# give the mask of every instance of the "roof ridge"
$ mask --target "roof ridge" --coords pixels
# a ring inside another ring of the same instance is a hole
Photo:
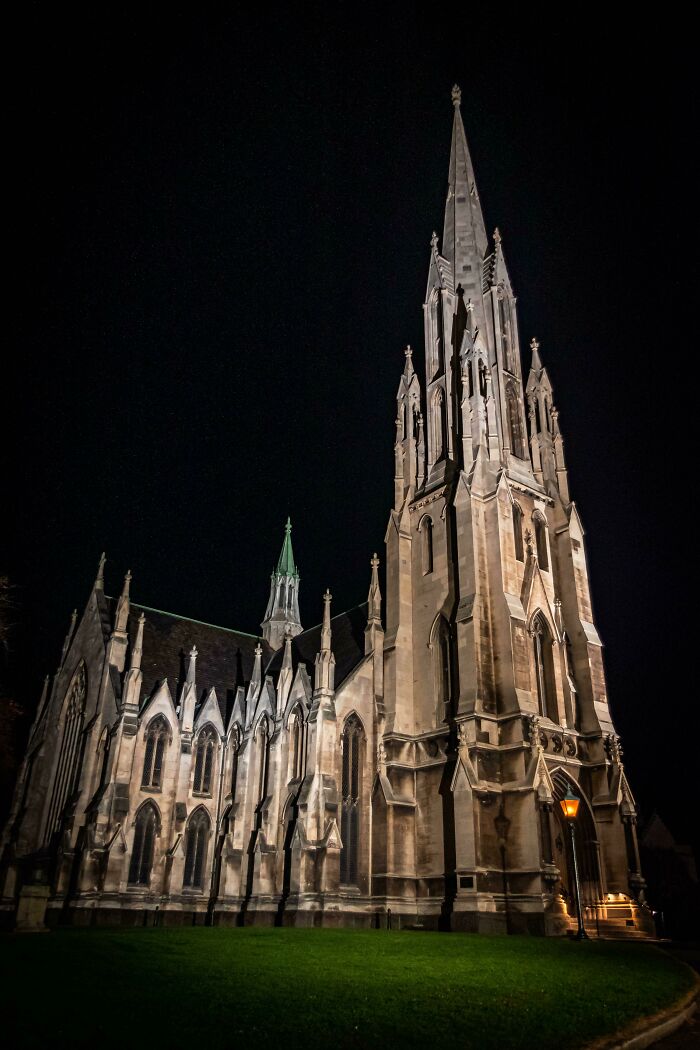
[[[349,613],[368,605],[368,601],[366,600],[350,608],[336,614],[335,616],[331,617],[331,623],[336,619]],[[298,637],[323,626],[322,622],[302,631]]]
[[[241,635],[259,640],[262,640],[262,636],[249,633],[199,620],[189,617],[150,607],[144,605],[139,603],[132,602],[131,605],[135,608],[168,616],[178,619],[205,626],[235,634]]]

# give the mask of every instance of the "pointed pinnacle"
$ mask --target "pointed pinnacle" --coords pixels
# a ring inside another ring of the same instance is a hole
[[[122,597],[129,597],[130,585],[132,578],[131,570],[129,569],[126,574],[124,578]]]
[[[102,552],[98,566],[97,575],[95,581],[95,589],[104,590],[104,568],[106,561],[106,556],[105,552]]]

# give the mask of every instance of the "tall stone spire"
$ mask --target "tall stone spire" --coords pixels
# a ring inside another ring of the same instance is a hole
[[[104,591],[104,568],[106,561],[106,556],[105,552],[102,552],[99,562],[94,587],[95,590]]]
[[[449,261],[452,267],[454,286],[476,283],[476,287],[480,291],[482,266],[488,245],[488,240],[460,109],[461,91],[456,84],[452,90],[454,112],[448,181],[448,186],[441,255]]]
[[[298,602],[299,582],[299,574],[294,560],[291,537],[292,524],[288,517],[285,527],[285,534],[277,566],[271,575],[270,595],[264,619],[261,625],[263,636],[273,649],[280,649],[287,630],[294,636],[302,631]]]

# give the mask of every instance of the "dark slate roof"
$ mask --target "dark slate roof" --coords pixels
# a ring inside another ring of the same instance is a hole
[[[364,633],[367,622],[368,606],[366,602],[348,611],[331,618],[331,646],[335,659],[335,686],[338,688],[364,657]],[[301,633],[294,638],[292,646],[293,663],[295,668],[301,663],[305,664],[313,682],[314,661],[320,647],[321,624]],[[276,677],[282,662],[283,648],[275,654],[266,672]]]
[[[138,618],[142,610],[145,616],[142,663],[143,682],[142,703],[166,677],[173,699],[177,702],[186,673],[189,652],[194,644],[198,651],[196,681],[200,704],[210,688],[215,687],[223,721],[227,724],[239,685],[247,687],[252,674],[256,645],[261,643],[263,675],[272,675],[275,681],[283,658],[283,648],[275,652],[262,638],[153,609],[131,602],[128,628],[130,644],[134,643]],[[335,683],[338,688],[364,657],[364,632],[367,621],[367,602],[331,618],[332,648],[336,660]],[[305,665],[313,681],[314,661],[320,647],[321,624],[297,635],[293,642],[293,661],[295,669],[301,663]],[[113,617],[116,599],[105,599]]]
[[[259,641],[263,650],[263,667],[274,653],[262,638],[200,622],[132,603],[129,621],[130,643],[134,642],[138,618],[142,609],[145,616],[142,663],[143,681],[143,698],[149,697],[166,676],[171,693],[176,702],[185,677],[189,652],[194,644],[198,650],[196,680],[198,697],[200,702],[211,687],[215,688],[225,725],[232,708],[237,687],[247,685],[251,677],[254,661],[254,651]]]

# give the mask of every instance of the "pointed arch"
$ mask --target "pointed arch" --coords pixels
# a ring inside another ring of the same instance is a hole
[[[572,898],[575,892],[574,881],[572,877],[573,861],[570,838],[562,815],[560,803],[569,789],[580,797],[579,811],[576,820],[576,839],[582,899],[581,903],[584,910],[587,905],[595,905],[603,896],[599,847],[596,822],[590,800],[582,787],[565,768],[559,767],[550,771],[553,788],[553,809],[559,830],[556,843],[557,855],[554,862],[562,869],[562,880],[568,882],[568,891],[564,896]]]
[[[75,789],[81,763],[81,743],[87,692],[87,671],[85,662],[81,661],[75,671],[65,697],[61,717],[62,725],[61,742],[47,817],[46,841],[58,830],[65,805]]]
[[[445,410],[444,393],[442,387],[438,386],[433,392],[431,405],[432,409],[431,415],[432,429],[432,456],[433,462],[437,462],[444,457],[445,451]]]
[[[134,835],[128,875],[128,884],[133,885],[149,886],[150,882],[154,858],[155,846],[155,840],[160,830],[160,813],[154,802],[149,799],[140,808],[137,812],[134,823]]]
[[[524,562],[523,527],[523,512],[519,504],[515,501],[512,502],[512,520],[514,539],[515,559],[520,562]]]
[[[257,723],[253,735],[257,768],[257,796],[256,805],[260,806],[265,800],[267,793],[269,758],[269,743],[270,727],[267,715],[263,713]]]
[[[545,571],[549,570],[548,544],[547,537],[547,525],[545,520],[539,512],[533,513],[533,523],[535,535],[535,542],[539,567]]]
[[[290,780],[298,780],[302,777],[305,757],[304,722],[301,705],[297,702],[290,713],[287,725],[289,736],[289,764],[288,771]]]
[[[169,724],[162,714],[158,714],[147,725],[145,736],[146,743],[144,757],[141,786],[152,789],[160,789],[162,784],[165,750],[172,736]]]
[[[211,820],[207,811],[203,806],[199,806],[193,813],[188,822],[185,835],[185,863],[183,881],[183,888],[203,890],[209,841],[211,833]]]
[[[357,885],[359,876],[359,862],[362,827],[362,783],[366,738],[362,722],[356,713],[352,712],[345,720],[341,737],[342,757],[342,798],[341,831],[342,847],[340,863],[340,880],[342,884]]]
[[[503,348],[503,359],[506,369],[513,374],[515,374],[515,365],[514,348],[512,334],[511,313],[511,309],[505,288],[500,287],[498,297],[498,316]]]
[[[425,514],[421,519],[418,526],[418,530],[421,535],[421,551],[422,571],[423,575],[427,575],[433,572],[433,521],[429,514]]]
[[[193,788],[193,793],[211,796],[214,764],[218,735],[212,723],[207,723],[198,733],[195,749]]]
[[[432,650],[433,660],[436,723],[441,723],[448,719],[452,712],[452,646],[449,625],[444,616],[438,614],[433,622],[431,630],[429,646]]]
[[[558,725],[560,721],[556,690],[556,681],[554,671],[553,646],[554,638],[548,622],[542,611],[538,610],[531,619],[530,632],[533,642],[533,648],[535,675],[540,713]]]
[[[506,407],[510,447],[513,454],[520,459],[526,458],[525,446],[523,432],[519,398],[514,382],[509,380],[506,387]]]

